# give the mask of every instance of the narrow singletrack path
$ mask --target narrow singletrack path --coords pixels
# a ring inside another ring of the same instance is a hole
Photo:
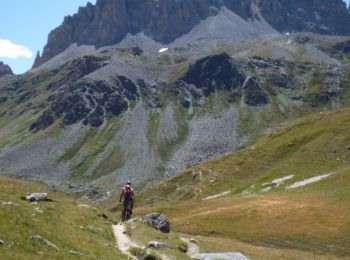
[[[182,238],[180,239],[188,245],[187,255],[191,257],[191,258],[195,255],[200,253],[200,251],[199,246],[195,243],[191,242],[190,239],[184,238]]]
[[[123,223],[120,223],[116,225],[112,225],[114,235],[116,239],[117,245],[118,248],[131,259],[135,259],[137,260],[137,258],[130,253],[129,250],[132,247],[140,247],[135,243],[131,241],[130,237],[126,234],[125,227]]]

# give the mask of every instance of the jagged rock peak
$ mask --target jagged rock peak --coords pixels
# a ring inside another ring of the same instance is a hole
[[[63,51],[73,43],[93,45],[97,47],[112,45],[121,41],[127,33],[135,34],[142,31],[148,36],[161,43],[169,43],[191,30],[202,20],[217,13],[220,8],[224,6],[245,19],[260,19],[256,13],[257,9],[264,19],[273,27],[281,32],[306,31],[336,35],[350,35],[350,15],[346,5],[342,0],[314,0],[310,1],[300,0],[238,0],[234,1],[230,0],[141,0],[97,0],[96,5],[89,3],[85,7],[81,7],[75,15],[65,17],[62,25],[53,30],[49,35],[47,44],[42,52],[42,56],[38,55],[33,66],[37,67]]]
[[[13,75],[12,69],[6,64],[4,64],[4,63],[0,61],[0,77],[7,75]]]

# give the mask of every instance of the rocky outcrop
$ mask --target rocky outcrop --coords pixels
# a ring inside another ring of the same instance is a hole
[[[261,13],[266,21],[277,30],[281,32],[298,32],[305,31],[333,35],[350,35],[350,16],[345,3],[341,0],[314,0],[310,1],[298,0],[293,1],[287,0],[260,0],[258,4]]]
[[[237,64],[234,64],[234,62],[229,55],[225,54],[218,54],[220,55],[209,56],[199,60],[196,63],[192,64],[184,76],[180,79],[187,84],[193,85],[201,91],[204,96],[208,96],[213,93],[217,90],[235,90],[239,91],[244,82],[245,78],[244,74],[239,71]]]
[[[64,22],[49,34],[48,41],[41,56],[38,53],[33,67],[37,67],[63,51],[74,43],[92,45],[98,47],[112,45],[119,42],[129,33],[134,34],[142,32],[156,41],[163,43],[169,43],[191,30],[204,19],[217,13],[220,8],[224,6],[245,19],[260,20],[260,15],[276,29],[282,32],[307,31],[327,34],[344,35],[350,34],[350,16],[345,4],[342,0],[318,0],[310,1],[298,0],[294,1],[284,0],[266,0],[262,1],[244,0],[237,1],[225,0],[161,0],[157,1],[151,0],[98,0],[95,6],[88,2],[87,7],[82,7],[75,15],[65,17]]]
[[[137,100],[139,96],[137,87],[132,81],[125,77],[116,75],[110,82],[102,81],[82,80],[68,85],[64,85],[60,87],[58,92],[50,96],[48,100],[51,104],[49,108],[31,125],[30,130],[36,131],[47,128],[57,119],[63,117],[62,125],[65,126],[81,122],[85,125],[89,125],[93,127],[98,127],[102,125],[106,119],[118,116],[128,109],[128,102]]]
[[[255,106],[266,105],[268,102],[268,96],[264,91],[258,82],[254,78],[248,77],[245,82],[243,86],[243,94],[244,102],[249,105],[251,106]]]
[[[181,101],[182,106],[187,109],[191,107],[194,100],[199,100],[214,94],[218,91],[225,91],[229,93],[228,101],[233,102],[239,99],[242,95],[242,87],[246,77],[242,70],[240,68],[240,64],[225,53],[209,56],[198,60],[189,66],[183,76],[178,79],[170,89],[171,89],[173,95],[176,99]]]
[[[0,78],[6,75],[13,75],[13,73],[10,67],[2,62],[0,62]]]
[[[87,56],[74,60],[53,72],[62,74],[65,76],[49,82],[46,87],[47,90],[52,90],[54,93],[47,98],[48,107],[34,123],[30,127],[31,132],[46,128],[52,124],[59,118],[63,117],[62,126],[70,125],[81,122],[85,125],[89,125],[93,127],[98,127],[102,125],[106,119],[118,116],[128,109],[129,102],[137,100],[140,96],[137,86],[129,79],[120,75],[115,75],[110,78],[108,77],[104,80],[93,80],[83,77],[101,68],[107,64],[105,59],[92,56]]]

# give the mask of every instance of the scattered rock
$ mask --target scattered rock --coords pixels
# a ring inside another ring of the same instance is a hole
[[[90,206],[85,204],[80,204],[79,207],[84,208],[90,208]]]
[[[2,205],[7,206],[9,206],[20,207],[21,205],[17,203],[12,202],[8,201],[10,202],[2,202]]]
[[[168,244],[155,241],[151,241],[149,242],[147,247],[150,248],[169,248],[170,246]]]
[[[70,249],[69,254],[75,255],[84,256],[84,254],[80,252],[71,250]]]
[[[2,240],[0,240],[0,246],[5,244],[6,243]]]
[[[8,246],[7,245],[8,249],[10,249],[14,246],[14,242],[11,242]]]
[[[189,242],[190,240],[190,242],[195,244],[199,244],[199,241],[193,238],[190,238]]]
[[[36,241],[40,241],[44,243],[48,246],[53,248],[57,250],[59,250],[59,248],[54,244],[48,240],[38,235],[35,236],[33,236],[29,238]]]
[[[216,259],[225,260],[248,260],[250,259],[246,257],[240,253],[205,253],[201,254],[197,254],[191,257],[194,259],[199,260],[218,260]]]
[[[298,34],[300,35],[296,35],[293,40],[293,44],[294,43],[297,45],[302,45],[310,41],[310,37],[307,36],[302,34]]]
[[[108,220],[108,216],[103,213],[98,214],[97,216],[106,220]]]
[[[260,106],[268,104],[269,102],[268,96],[264,91],[257,80],[251,77],[248,77],[244,83],[243,88],[243,93],[244,101],[247,105],[252,106]]]
[[[48,194],[46,193],[33,193],[31,194],[26,196],[25,199],[28,201],[33,202],[46,201],[48,196]]]
[[[42,214],[43,213],[43,209],[42,211],[39,207],[37,207],[33,209],[36,213],[38,213]]]
[[[150,225],[156,229],[160,231],[165,233],[169,233],[170,231],[170,224],[166,216],[159,213],[153,213],[146,215],[143,219],[143,223],[146,223]]]
[[[137,56],[141,56],[144,52],[143,50],[138,47],[133,47],[130,51],[132,55]]]

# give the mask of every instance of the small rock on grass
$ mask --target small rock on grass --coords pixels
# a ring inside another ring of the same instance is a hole
[[[192,239],[191,237],[190,242],[195,244],[199,244],[199,241],[193,238]]]
[[[70,250],[69,253],[73,255],[85,256],[84,255],[84,254],[80,252],[72,250]]]
[[[9,201],[7,202],[2,202],[2,205],[7,206],[11,206],[18,207],[22,206],[20,204]]]
[[[169,245],[168,244],[155,241],[151,241],[149,242],[147,247],[152,248],[169,248]]]
[[[55,248],[53,249],[59,250],[59,248],[54,244],[48,240],[38,235],[30,237],[30,239],[43,242],[50,247]]]
[[[0,240],[0,246],[5,244],[6,243],[2,240]]]

